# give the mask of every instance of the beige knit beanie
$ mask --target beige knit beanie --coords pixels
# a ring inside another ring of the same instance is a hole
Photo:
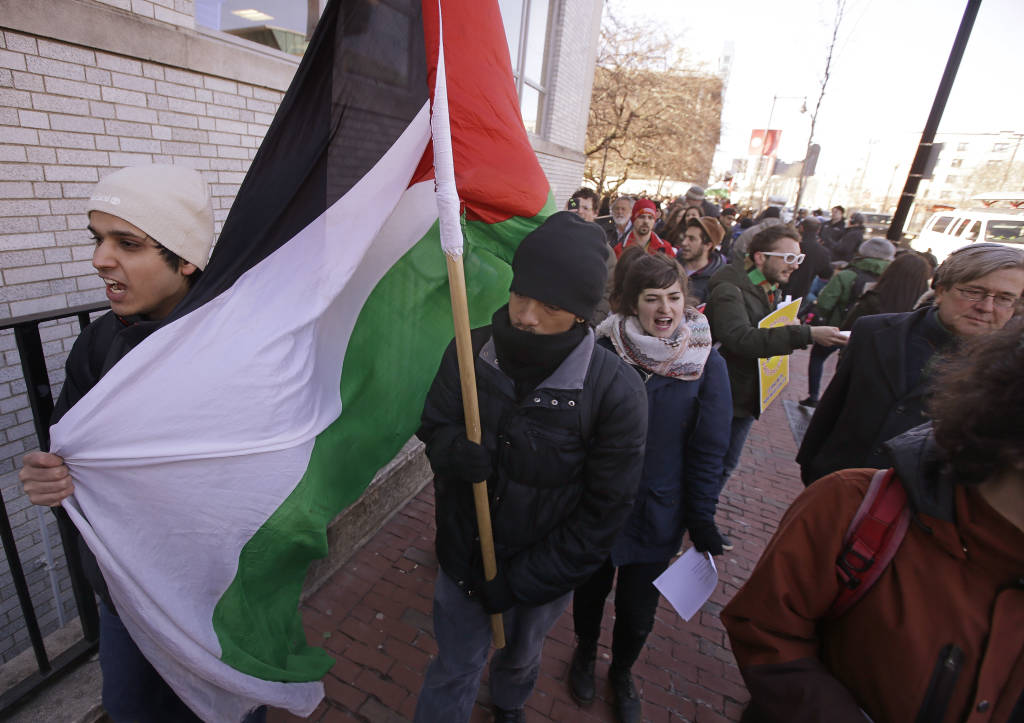
[[[213,244],[214,224],[212,207],[206,183],[197,171],[185,167],[160,164],[150,164],[121,169],[105,177],[97,184],[87,205],[87,212],[101,211],[122,219],[139,228],[164,247],[203,270],[209,258]]]

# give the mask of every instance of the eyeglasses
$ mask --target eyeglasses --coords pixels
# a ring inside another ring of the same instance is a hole
[[[1014,307],[1020,301],[1020,297],[1013,296],[1009,294],[998,294],[990,292],[984,289],[973,287],[961,287],[957,286],[953,288],[962,298],[970,302],[975,303],[983,302],[986,298],[991,297],[995,307],[1006,309]]]
[[[798,254],[777,252],[759,252],[766,256],[775,256],[782,257],[784,264],[791,264],[800,265],[805,259],[806,255],[802,253]]]

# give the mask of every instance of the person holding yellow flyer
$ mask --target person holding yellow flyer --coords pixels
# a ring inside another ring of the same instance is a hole
[[[794,317],[781,325],[766,328],[761,322],[775,311],[781,298],[778,284],[785,283],[804,258],[799,245],[799,234],[788,225],[780,224],[763,229],[751,240],[744,266],[728,265],[715,274],[709,282],[709,295],[705,313],[709,321],[713,339],[721,345],[719,351],[727,362],[733,401],[733,416],[728,450],[724,460],[720,492],[737,464],[751,426],[765,408],[761,404],[759,359],[790,355],[794,350],[807,347],[813,342],[824,346],[843,345],[847,340],[834,325],[812,327],[799,324]],[[731,541],[727,540],[725,549],[732,549]]]

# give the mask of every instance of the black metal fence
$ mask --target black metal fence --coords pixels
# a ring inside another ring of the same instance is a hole
[[[82,639],[51,659],[47,654],[4,500],[0,491],[0,537],[38,668],[35,672],[0,695],[0,719],[13,707],[91,654],[98,645],[98,612],[93,592],[82,573],[77,547],[80,541],[67,514],[59,507],[53,508],[61,538],[83,635]],[[90,323],[90,314],[105,309],[107,305],[94,303],[52,312],[47,312],[15,318],[0,323],[0,330],[13,329],[40,449],[49,449],[49,423],[54,403],[39,327],[41,323],[77,316],[81,331]]]

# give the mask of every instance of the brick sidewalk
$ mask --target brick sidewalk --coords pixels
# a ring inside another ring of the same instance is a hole
[[[433,549],[434,527],[432,487],[428,486],[399,512],[302,607],[308,639],[328,649],[337,661],[325,680],[326,698],[308,720],[335,723],[352,721],[386,723],[411,720],[427,663],[436,651],[431,624],[432,586],[437,567]],[[748,576],[787,507],[802,488],[794,459],[796,447],[780,400],[776,400],[752,430],[739,467],[723,493],[718,512],[719,527],[732,536],[737,548],[716,559],[721,584],[699,615],[686,624],[663,599],[646,648],[633,670],[643,701],[646,721],[737,721],[748,697],[717,614]],[[566,679],[573,648],[572,618],[568,611],[558,620],[545,645],[540,679],[528,704],[527,721],[614,721],[605,682],[610,652],[613,609],[609,595],[599,651],[597,701],[583,710],[570,699]],[[790,383],[781,398],[796,400],[806,395],[806,350],[792,355]],[[487,686],[483,684],[471,721],[491,721]],[[301,720],[282,711],[271,711],[269,723],[282,723]],[[829,379],[836,360],[830,357],[825,380]]]

